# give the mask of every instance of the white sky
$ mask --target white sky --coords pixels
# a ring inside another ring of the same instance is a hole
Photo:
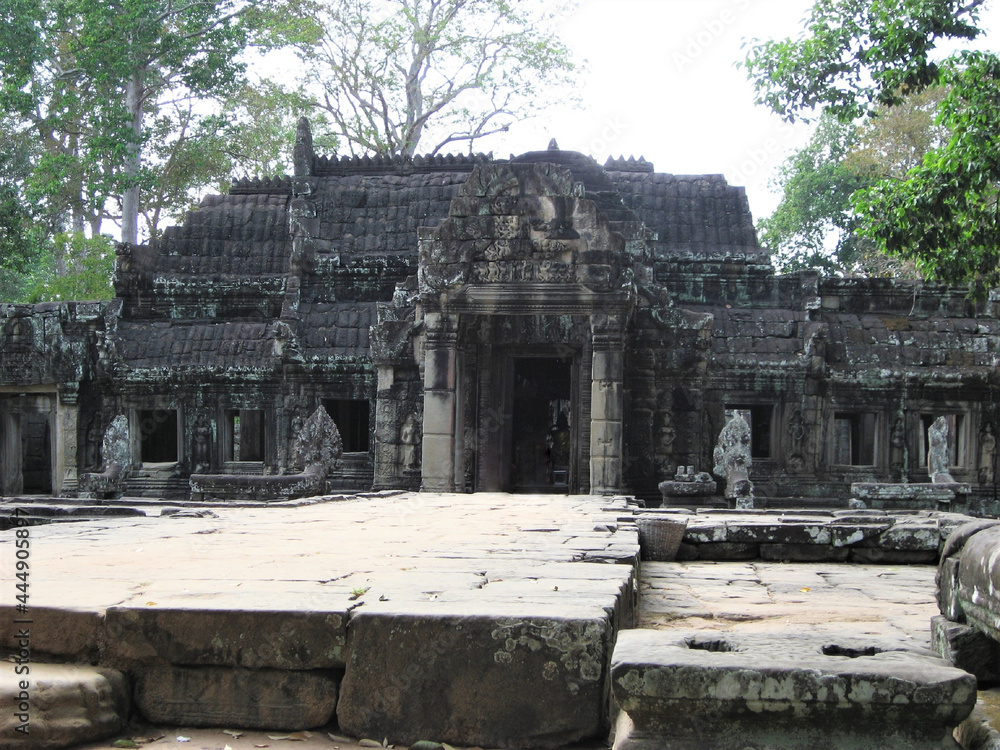
[[[780,198],[769,190],[767,183],[786,156],[808,140],[808,126],[791,127],[762,107],[753,105],[753,87],[735,63],[744,58],[743,43],[754,38],[781,38],[797,34],[812,0],[581,0],[577,11],[561,20],[563,40],[590,65],[582,86],[583,109],[562,109],[515,126],[499,147],[492,146],[498,156],[546,148],[549,138],[556,137],[560,147],[589,153],[602,164],[609,155],[644,156],[660,171],[679,174],[722,173],[731,184],[746,186],[754,219],[769,215]],[[986,31],[1000,31],[1000,3],[990,0],[981,16]],[[995,49],[996,33],[983,45]]]

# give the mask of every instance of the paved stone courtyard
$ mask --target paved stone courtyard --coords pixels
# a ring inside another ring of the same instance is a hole
[[[930,649],[930,618],[938,613],[935,597],[935,565],[868,565],[840,563],[780,563],[758,562],[737,562],[643,563],[640,587],[640,627],[683,630],[715,630],[741,633],[782,632],[798,635],[813,634],[820,638],[858,636],[889,640]]]
[[[823,637],[862,636],[920,647],[930,646],[929,620],[934,614],[934,567],[817,563],[722,562],[642,563],[637,611],[633,569],[639,554],[631,508],[621,499],[574,496],[483,494],[469,495],[423,494],[383,496],[282,507],[169,509],[166,516],[104,519],[30,527],[32,648],[67,656],[97,654],[133,665],[153,654],[158,661],[290,670],[344,668],[372,681],[363,691],[393,678],[387,671],[367,675],[348,652],[363,647],[357,632],[349,646],[346,621],[376,623],[383,617],[449,618],[457,613],[497,619],[507,616],[593,620],[596,613],[607,613],[608,626],[749,633],[811,633]],[[162,727],[125,733],[187,750],[241,750],[253,747],[357,747],[323,730],[282,740],[289,731],[247,731],[239,737],[214,729],[164,721]],[[193,617],[203,624],[217,612],[243,645],[237,652],[191,636]],[[0,632],[9,646],[15,590],[11,582],[0,595]],[[0,534],[1,580],[13,582],[13,533]],[[287,636],[322,638],[298,650]],[[335,614],[344,616],[339,626],[327,619]]]

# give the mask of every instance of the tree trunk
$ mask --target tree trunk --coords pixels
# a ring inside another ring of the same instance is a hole
[[[133,183],[138,177],[140,162],[140,141],[142,133],[142,94],[143,84],[141,71],[136,71],[129,80],[126,92],[126,105],[132,117],[131,130],[132,141],[127,145],[128,153],[124,166],[125,176]],[[125,243],[137,244],[138,234],[139,184],[131,184],[123,194],[122,201],[121,241]]]

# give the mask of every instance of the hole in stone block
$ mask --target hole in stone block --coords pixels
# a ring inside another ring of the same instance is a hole
[[[699,650],[703,650],[711,652],[736,652],[740,650],[727,641],[719,639],[705,639],[689,638],[685,642],[689,649]]]
[[[858,647],[859,648],[843,646],[836,644],[830,644],[822,647],[821,651],[824,655],[831,656],[844,656],[850,658],[856,658],[864,656],[872,656],[883,652],[883,649],[874,646]]]

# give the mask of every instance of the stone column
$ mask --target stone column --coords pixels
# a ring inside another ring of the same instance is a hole
[[[457,339],[458,319],[454,316],[449,317],[439,313],[427,313],[424,319],[426,330],[426,341],[424,355],[424,402],[422,452],[422,491],[455,492],[456,425],[457,421]]]
[[[590,466],[590,491],[594,494],[615,494],[621,492],[622,480],[623,432],[622,428],[624,360],[624,336],[622,315],[599,313],[591,316],[593,340],[591,395]]]
[[[0,414],[0,495],[7,496],[21,494],[23,487],[21,438],[19,414],[8,411]]]
[[[400,413],[392,392],[395,378],[394,368],[391,364],[379,363],[376,365],[377,377],[377,384],[374,433],[374,489],[397,488],[402,470],[399,458],[398,434],[403,417]]]
[[[58,396],[55,400],[54,424],[53,477],[52,494],[57,495],[65,493],[76,493],[78,478],[77,456],[78,450],[78,390],[76,384],[72,384],[68,387],[60,388]]]

